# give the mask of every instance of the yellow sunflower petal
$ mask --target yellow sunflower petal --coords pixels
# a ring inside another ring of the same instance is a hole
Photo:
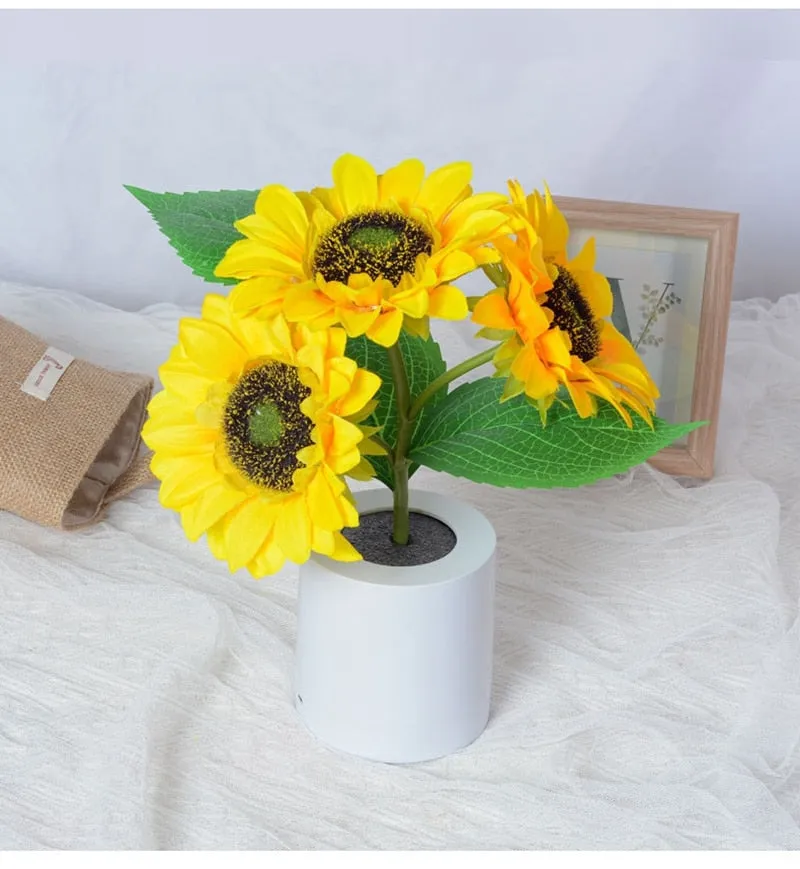
[[[641,401],[633,394],[626,390],[620,392],[620,401],[628,405],[633,408],[635,412],[645,420],[652,429],[653,426],[652,415],[653,409],[649,408],[645,403]]]
[[[206,533],[206,541],[212,555],[217,559],[222,561],[226,561],[225,541],[224,537],[226,517],[223,518],[210,527]]]
[[[331,360],[327,374],[327,388],[325,391],[326,396],[330,402],[336,405],[338,410],[340,402],[350,391],[353,375],[336,369],[333,365]],[[353,362],[353,360],[341,360],[346,361]]]
[[[491,239],[500,229],[508,224],[508,216],[498,211],[481,211],[470,215],[457,230],[449,244],[482,244]]]
[[[613,297],[609,282],[604,276],[594,272],[572,272],[581,293],[588,303],[595,317],[601,319],[611,316],[613,309]]]
[[[606,320],[602,322],[600,329],[601,349],[600,354],[604,362],[621,362],[636,368],[646,377],[651,387],[655,392],[655,397],[658,397],[658,391],[643,362],[630,342],[614,326],[611,322]]]
[[[213,401],[200,404],[195,413],[195,420],[201,427],[212,429],[219,429],[221,424],[224,411],[224,405]]]
[[[174,455],[187,453],[195,450],[202,451],[210,444],[214,444],[218,438],[218,434],[215,430],[203,427],[196,424],[184,425],[157,425],[154,420],[147,420],[142,429],[142,438],[148,447],[152,450]]]
[[[294,191],[294,194],[303,207],[309,222],[311,222],[315,213],[320,210],[325,210],[322,204],[313,194],[306,191]]]
[[[281,507],[262,497],[256,497],[245,502],[229,515],[225,523],[224,540],[226,557],[230,570],[234,572],[242,568],[255,558],[273,527]]]
[[[201,318],[216,323],[231,332],[234,320],[229,302],[227,298],[217,293],[209,293],[204,297],[201,309]]]
[[[466,297],[462,291],[454,286],[446,284],[438,287],[431,292],[429,299],[429,312],[430,316],[448,320],[458,320],[466,318],[469,314]]]
[[[261,243],[266,247],[301,263],[303,262],[305,251],[305,244],[298,243],[286,235],[284,231],[273,222],[258,214],[252,214],[236,221],[234,225],[237,230],[248,239]]]
[[[201,496],[181,510],[181,517],[184,531],[190,540],[196,541],[213,525],[228,513],[253,495],[247,491],[229,486],[224,480],[220,479],[216,484],[204,490]]]
[[[549,396],[558,390],[559,382],[554,373],[543,363],[533,346],[525,346],[514,361],[511,367],[511,372],[516,379],[523,382],[526,394],[532,398],[537,399]]]
[[[595,256],[595,239],[592,237],[587,241],[578,255],[567,264],[567,269],[577,282],[582,295],[589,304],[596,318],[601,319],[611,316],[613,308],[613,298],[608,280],[602,275],[594,271]]]
[[[471,196],[460,203],[448,214],[443,232],[443,239],[445,243],[458,233],[459,229],[469,217],[477,212],[483,212],[495,210],[508,203],[507,197],[502,194],[492,193],[482,193]]]
[[[333,167],[333,173],[334,185],[339,201],[347,214],[363,209],[373,208],[377,205],[378,189],[377,175],[373,167],[364,159],[351,154],[346,154],[337,159]]]
[[[357,363],[353,359],[340,355],[346,349],[342,346],[341,350],[328,357],[329,370],[346,378],[349,384],[359,369]],[[328,335],[329,333],[334,330],[328,330]]]
[[[472,165],[467,162],[455,162],[434,170],[425,180],[417,200],[417,205],[427,210],[431,215],[436,223],[471,192],[469,186],[472,174]]]
[[[564,382],[574,406],[580,417],[585,418],[592,416],[596,413],[596,402],[584,383],[572,381],[565,377]]]
[[[179,340],[188,357],[195,363],[202,372],[216,379],[226,379],[239,373],[247,357],[244,349],[231,332],[216,323],[204,320],[190,319],[183,319],[179,326]]]
[[[542,227],[540,231],[543,240],[546,256],[548,251],[561,254],[566,250],[569,237],[569,228],[566,220],[552,198],[549,188],[545,184],[545,196],[543,201],[539,198],[539,217]]]
[[[247,566],[248,570],[255,579],[258,579],[275,574],[283,567],[286,561],[286,556],[277,542],[273,533],[254,558]]]
[[[309,221],[303,203],[292,191],[281,185],[269,185],[260,191],[255,204],[255,213],[270,223],[301,250],[305,247]]]
[[[380,279],[376,281],[367,273],[360,272],[349,276],[347,284],[347,289],[361,291],[368,290],[372,292],[363,295],[360,293],[352,298],[358,298],[361,302],[369,301],[376,301],[380,299],[381,289],[385,284],[392,285],[385,282]]]
[[[350,382],[347,394],[340,400],[337,408],[340,415],[344,417],[350,417],[359,412],[373,397],[381,386],[381,378],[373,372],[363,369],[357,369]]]
[[[363,437],[361,430],[358,426],[338,416],[331,417],[332,433],[332,440],[330,446],[330,451],[331,455],[341,455],[348,454],[356,447]]]
[[[379,199],[382,204],[392,200],[398,204],[401,208],[408,209],[414,204],[420,191],[425,172],[424,164],[419,159],[408,159],[389,169],[378,178],[379,192]]]
[[[299,288],[287,295],[284,304],[284,313],[290,322],[318,323],[323,328],[336,322],[335,304],[327,295],[309,287]]]
[[[317,204],[316,208],[313,212],[310,219],[310,227],[308,236],[306,256],[306,271],[310,276],[313,272],[312,264],[313,260],[313,255],[321,238],[327,234],[337,223],[337,217],[326,208],[320,204],[316,197],[311,197]]]
[[[580,271],[593,271],[595,266],[596,256],[596,241],[594,237],[590,237],[584,244],[581,250],[573,259],[568,262],[567,267],[571,272]]]
[[[349,541],[345,538],[341,532],[334,532],[334,546],[333,550],[328,556],[335,560],[345,562],[353,562],[362,560],[362,556]]]
[[[213,462],[214,444],[209,444],[203,452],[174,455],[165,454],[161,452],[152,454],[149,465],[152,472],[157,479],[163,482],[173,476],[189,475],[195,467],[195,462],[208,460]]]
[[[325,348],[318,342],[309,341],[297,350],[297,362],[314,375],[313,382],[319,386],[326,381],[327,361],[325,353]],[[313,388],[311,379],[307,384],[311,388]],[[319,334],[324,334],[325,330],[321,330]],[[302,380],[303,376],[303,372],[299,372]]]
[[[384,313],[379,316],[367,332],[367,336],[376,343],[382,346],[387,347],[393,346],[397,342],[403,323],[403,312],[395,309]]]
[[[350,452],[328,457],[328,463],[331,469],[337,474],[343,476],[352,474],[353,470],[358,467],[363,460],[360,451],[358,447],[354,447]]]
[[[345,306],[340,306],[337,310],[337,314],[340,322],[350,337],[356,337],[365,334],[373,324],[381,313],[379,308],[368,310],[360,310]]]
[[[182,362],[176,361],[164,363],[159,369],[158,374],[165,393],[183,400],[187,406],[198,403],[204,400],[208,389],[214,380],[191,361],[187,360]]]
[[[188,402],[170,391],[164,389],[156,394],[149,402],[147,409],[151,426],[172,425],[190,425],[196,422],[194,407],[194,402]],[[202,389],[198,391],[195,401],[202,401],[207,394],[208,386],[204,385]]]
[[[516,324],[506,299],[505,290],[499,289],[490,292],[478,301],[472,314],[472,319],[476,324],[493,329],[512,330],[516,329]]]
[[[341,529],[344,525],[347,516],[341,495],[345,485],[324,468],[320,468],[314,475],[306,490],[310,518],[313,525],[326,530],[333,531]]]
[[[538,340],[539,348],[543,356],[549,364],[556,365],[566,368],[570,368],[570,357],[569,340],[565,333],[558,329],[554,328],[544,333]]]
[[[619,414],[629,429],[633,427],[632,418],[622,403],[621,398],[625,393],[621,390],[619,390],[610,383],[603,384],[602,387],[596,381],[592,386],[595,394],[609,402]],[[609,394],[601,394],[602,390]]]
[[[408,289],[398,292],[391,296],[391,304],[410,317],[416,319],[420,319],[428,314],[429,304],[429,295],[427,289],[423,286],[417,285],[413,285]]]
[[[620,399],[622,392],[612,381],[595,371],[576,357],[572,357],[572,379],[584,382],[587,390],[593,394],[611,403],[626,423],[627,427],[632,427],[632,421],[630,415],[624,407]]]
[[[607,377],[612,380],[646,396],[650,395],[650,377],[638,367],[622,363],[605,364],[602,359],[595,359],[590,364],[592,370]]]
[[[281,275],[304,277],[303,263],[294,258],[271,247],[259,240],[243,239],[233,243],[215,269],[214,274],[219,277],[230,277],[242,279],[258,276]]]
[[[352,422],[357,423],[361,423],[371,415],[377,407],[379,403],[377,399],[372,399],[365,404],[361,409],[353,413],[346,414],[339,412],[339,415],[345,416]]]
[[[339,198],[335,188],[323,188],[320,187],[312,189],[311,194],[320,204],[325,212],[326,211],[336,219],[340,219],[344,217],[346,212]],[[316,224],[319,211],[313,215],[312,221]]]
[[[515,207],[523,212],[527,212],[527,206],[526,197],[522,186],[517,180],[511,179],[506,182],[509,190],[509,198]]]
[[[233,312],[248,312],[259,308],[265,316],[274,315],[280,313],[287,290],[292,286],[284,277],[257,277],[242,281],[233,288],[229,297]]]
[[[359,523],[359,516],[353,496],[349,489],[347,487],[342,494],[342,508],[345,519],[344,523],[345,527],[357,527]]]
[[[163,507],[177,510],[201,495],[205,490],[216,483],[219,477],[214,466],[212,453],[185,457],[180,465],[173,465],[161,484],[159,491],[159,500]],[[163,473],[164,466],[162,463],[161,468]]]
[[[500,262],[501,257],[498,251],[492,247],[486,246],[481,247],[470,250],[470,255],[474,260],[477,267],[488,264]]]
[[[334,532],[318,527],[312,527],[312,541],[311,545],[312,551],[323,555],[330,556],[335,548]]]
[[[318,443],[299,449],[296,455],[297,460],[303,465],[310,467],[324,461],[325,454],[322,445]]]
[[[303,496],[297,495],[285,500],[282,504],[277,516],[275,527],[276,538],[280,544],[281,548],[288,558],[297,564],[301,564],[308,560],[311,549],[311,523],[306,500]]]
[[[472,256],[461,250],[454,250],[448,254],[439,265],[437,270],[440,281],[444,283],[454,280],[472,271],[476,268],[476,263]]]
[[[550,328],[552,313],[544,309],[527,290],[522,290],[518,297],[511,299],[511,303],[515,310],[515,318],[520,328],[531,338],[541,335]]]
[[[344,475],[359,463],[361,457],[359,446],[364,436],[359,426],[340,417],[332,416],[330,423],[330,435],[326,445],[326,462],[333,472],[338,475]]]

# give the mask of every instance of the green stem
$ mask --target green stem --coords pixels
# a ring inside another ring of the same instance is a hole
[[[410,414],[411,398],[406,369],[399,345],[395,344],[387,350],[393,378],[398,424],[396,441],[392,457],[394,482],[393,501],[393,540],[396,545],[407,545],[409,536],[408,461],[406,456],[409,448],[413,426]]]
[[[428,386],[414,401],[409,410],[409,417],[412,422],[418,415],[426,403],[443,387],[452,381],[474,369],[491,361],[497,351],[498,347],[494,346],[475,356],[471,357],[450,369],[432,381]]]

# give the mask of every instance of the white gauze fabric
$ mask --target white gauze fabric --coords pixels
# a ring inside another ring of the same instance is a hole
[[[448,758],[411,766],[381,765],[339,754],[318,743],[297,719],[290,694],[297,569],[257,582],[244,572],[232,575],[200,545],[185,540],[176,515],[159,507],[155,485],[112,506],[104,523],[73,535],[41,528],[8,514],[0,514],[0,848],[143,849],[792,849],[800,847],[800,341],[800,294],[772,303],[754,300],[733,305],[716,479],[688,487],[646,467],[579,490],[519,492],[482,487],[422,470],[415,485],[455,493],[485,511],[499,534],[495,683],[490,723],[476,743]],[[154,374],[175,340],[177,320],[187,312],[165,304],[128,314],[70,294],[0,283],[0,313],[68,351],[104,365]],[[461,358],[470,329],[435,324],[449,359]]]

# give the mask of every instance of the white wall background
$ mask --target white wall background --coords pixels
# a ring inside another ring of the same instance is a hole
[[[382,168],[406,156],[420,156],[430,167],[459,158],[473,161],[476,187],[502,190],[509,175],[532,187],[546,177],[555,193],[736,211],[742,214],[734,296],[777,296],[800,290],[800,22],[797,12],[303,11],[224,12],[0,11],[0,279],[68,288],[129,309],[162,300],[196,302],[209,287],[184,268],[145,212],[122,188],[123,182],[158,190],[255,188],[277,180],[299,189],[328,182],[331,162],[344,150],[362,154]]]

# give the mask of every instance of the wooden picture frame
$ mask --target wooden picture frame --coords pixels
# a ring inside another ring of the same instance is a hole
[[[708,424],[690,433],[685,443],[665,448],[650,460],[651,465],[671,475],[708,479],[713,476],[719,412],[738,226],[738,214],[725,212],[566,197],[553,197],[570,225],[571,239],[577,237],[581,245],[589,234],[596,237],[598,245],[597,270],[603,272],[600,242],[602,238],[607,262],[614,256],[614,237],[627,241],[618,250],[634,250],[637,238],[655,246],[674,243],[676,251],[682,239],[695,239],[704,244],[705,266],[702,275],[702,297],[699,303],[699,324],[693,325],[692,334],[695,343],[690,416],[686,399],[683,414],[693,420],[707,420]],[[651,300],[655,297],[648,284],[644,284]],[[661,298],[652,310],[662,311]],[[619,290],[620,281],[615,278],[612,287]]]

